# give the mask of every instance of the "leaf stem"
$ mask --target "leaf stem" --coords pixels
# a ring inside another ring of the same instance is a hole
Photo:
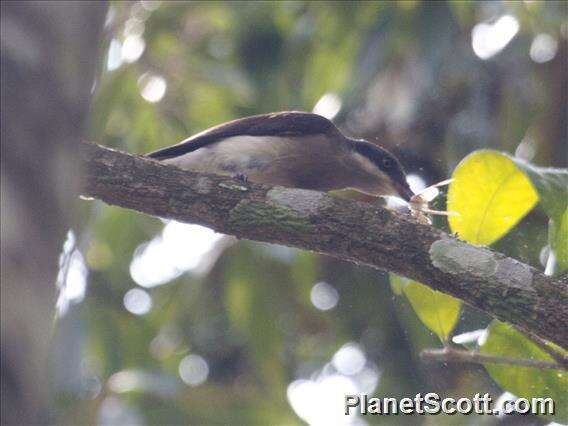
[[[562,353],[557,349],[552,346],[547,340],[543,339],[535,334],[530,332],[521,330],[517,327],[515,327],[518,331],[522,333],[530,340],[538,346],[555,360],[559,365],[563,366],[565,370],[568,370],[568,356]]]

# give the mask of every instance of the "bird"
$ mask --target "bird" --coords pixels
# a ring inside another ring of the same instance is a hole
[[[336,190],[351,189],[376,197],[394,196],[410,202],[414,194],[407,182],[405,172],[399,160],[385,149],[365,140],[347,137],[327,118],[313,113],[297,111],[282,111],[237,119],[212,127],[171,146],[146,154],[149,158],[187,170],[199,172],[226,175],[243,180],[273,186],[280,186],[313,190],[325,192]]]

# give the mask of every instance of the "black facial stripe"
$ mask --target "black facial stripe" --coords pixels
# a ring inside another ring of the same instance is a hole
[[[365,141],[357,141],[354,145],[355,151],[364,156],[374,163],[378,167],[383,170],[387,167],[394,169],[398,169],[402,171],[402,167],[396,158],[391,154],[385,150]],[[388,160],[388,164],[384,163]]]
[[[370,160],[375,166],[386,174],[394,181],[403,186],[407,187],[406,176],[400,162],[391,154],[387,151],[366,141],[353,141],[353,147],[356,152]]]

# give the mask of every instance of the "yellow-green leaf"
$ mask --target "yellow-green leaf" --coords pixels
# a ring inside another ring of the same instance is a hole
[[[542,369],[512,365],[485,363],[485,367],[493,379],[504,389],[519,397],[525,398],[540,397],[551,397],[555,402],[556,414],[555,419],[565,423],[568,419],[568,375],[566,371],[550,369]],[[481,339],[479,352],[483,354],[505,357],[549,361],[553,361],[552,357],[518,331],[511,325],[497,321],[493,321],[488,328],[486,339]]]
[[[448,337],[459,320],[461,305],[461,301],[453,297],[437,291],[433,290],[426,286],[415,281],[409,280],[403,290],[419,319],[444,342]]]
[[[392,292],[400,297],[403,293],[403,291],[406,286],[410,281],[410,280],[404,277],[395,274],[390,272],[389,277],[389,279]]]
[[[458,233],[459,238],[474,244],[488,245],[496,241],[507,233],[513,227],[534,207],[538,200],[538,195],[529,179],[508,156],[500,152],[488,150],[481,150],[473,153],[464,158],[456,168],[453,174],[453,181],[449,187],[447,207],[449,211],[457,212],[456,216],[449,216],[449,223],[452,231]]]

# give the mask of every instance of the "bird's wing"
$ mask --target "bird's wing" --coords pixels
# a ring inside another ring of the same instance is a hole
[[[188,138],[177,144],[147,154],[148,157],[160,160],[176,157],[196,150],[205,146],[230,137],[245,135],[252,136],[292,136],[339,133],[337,127],[329,120],[319,115],[305,112],[288,111],[252,116],[231,121],[208,129]]]

